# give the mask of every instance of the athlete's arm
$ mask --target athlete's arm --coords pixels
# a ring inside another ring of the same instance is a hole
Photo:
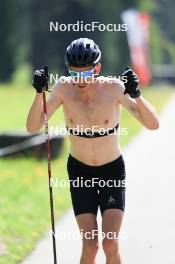
[[[124,86],[121,82],[119,85],[118,83],[118,89],[120,90],[120,94],[118,102],[130,112],[142,125],[151,130],[154,130],[159,128],[159,123],[157,115],[155,110],[153,106],[141,96],[138,97],[133,99],[128,94],[124,94],[124,90],[125,90]]]
[[[36,95],[32,105],[29,112],[26,125],[27,131],[31,133],[35,133],[37,132],[43,127],[44,123],[44,117],[43,106],[42,93],[36,93]],[[62,98],[60,90],[60,85],[62,84],[58,83],[60,84],[55,84],[52,89],[52,91],[47,101],[47,110],[48,120],[56,110],[62,103]]]

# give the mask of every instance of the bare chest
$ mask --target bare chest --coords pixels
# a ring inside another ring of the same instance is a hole
[[[104,92],[105,93],[100,93],[95,96],[92,98],[84,97],[80,97],[74,94],[73,95],[68,97],[65,101],[64,107],[64,111],[66,119],[67,124],[72,126],[76,126],[78,124],[82,124],[86,126],[92,125],[96,125],[107,126],[111,124],[112,125],[115,121],[117,108],[116,103],[115,97],[112,95],[108,94]]]

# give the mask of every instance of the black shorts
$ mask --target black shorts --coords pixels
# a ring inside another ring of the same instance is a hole
[[[98,210],[98,206],[100,206],[101,214],[107,209],[115,208],[124,211],[125,205],[125,175],[126,177],[125,168],[125,164],[122,155],[114,161],[98,166],[91,166],[83,163],[73,157],[69,155],[67,164],[67,168],[69,177],[70,185],[70,189],[73,207],[75,215],[86,213],[92,213],[96,215]]]

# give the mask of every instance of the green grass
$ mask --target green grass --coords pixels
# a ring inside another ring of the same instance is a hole
[[[18,263],[30,252],[37,242],[42,236],[46,230],[50,228],[50,218],[49,199],[47,165],[46,161],[38,161],[29,157],[28,159],[0,159],[0,263],[5,264],[14,264]],[[21,130],[25,131],[26,118],[34,96],[35,95],[34,90],[29,87],[12,87],[9,85],[0,86],[0,102],[1,110],[0,114],[1,124],[0,132],[3,132],[15,130]],[[56,218],[58,219],[70,206],[70,196],[68,187],[66,188],[54,188],[54,203]],[[52,170],[53,178],[67,179],[66,165],[66,161],[68,153],[68,142],[65,141],[63,151],[59,159],[52,162]],[[55,125],[63,123],[64,121],[62,109],[50,119],[49,125]],[[7,253],[1,256],[1,245],[7,246]]]
[[[32,102],[35,95],[35,90],[30,87],[20,87],[8,85],[1,85],[0,88],[0,101],[1,111],[0,115],[1,119],[0,131],[8,131],[11,129],[18,129],[26,130],[25,125],[28,112]],[[51,119],[49,123],[52,124],[64,123],[63,112],[61,107],[58,114],[56,113]]]
[[[50,228],[50,218],[48,185],[47,166],[46,161],[37,161],[31,158],[26,159],[12,159],[4,160],[0,159],[0,264],[17,264],[32,250],[45,231]],[[33,90],[29,87],[25,88],[21,87],[12,87],[7,85],[0,87],[0,103],[1,109],[0,113],[1,127],[1,132],[16,129],[20,129],[25,130],[25,124],[28,111],[34,96]],[[172,93],[172,89],[158,89],[154,88],[145,90],[144,95],[156,108],[159,112],[163,107]],[[71,204],[70,200],[70,196],[68,188],[54,188],[54,202],[56,217],[60,217]],[[121,127],[127,127],[129,132],[128,136],[121,136],[120,140],[123,147],[140,131],[141,126],[123,109],[121,119]],[[67,179],[66,165],[66,161],[68,153],[68,142],[65,141],[64,149],[59,159],[52,162],[52,170],[54,178]],[[49,123],[53,125],[59,124],[64,122],[62,110],[55,114]],[[3,256],[1,251],[2,245],[7,246],[7,252]]]
[[[0,208],[1,206],[0,215],[0,244],[3,243],[7,246],[7,254],[3,256],[0,256],[0,263],[5,264],[10,264],[19,263],[27,253],[31,251],[37,241],[41,238],[44,231],[50,228],[50,223],[49,194],[48,187],[47,164],[44,160],[39,162],[31,158],[29,159],[18,159],[4,160],[0,159]],[[68,188],[58,188],[54,187],[54,203],[56,218],[60,217],[70,205],[70,197]],[[60,158],[52,162],[52,168],[53,178],[67,179],[66,166],[66,161],[68,150],[67,144],[65,141],[65,146]]]

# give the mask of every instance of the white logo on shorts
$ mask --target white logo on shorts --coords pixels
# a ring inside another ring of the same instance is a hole
[[[108,203],[115,202],[116,204],[116,200],[111,196],[110,195],[108,202]]]

